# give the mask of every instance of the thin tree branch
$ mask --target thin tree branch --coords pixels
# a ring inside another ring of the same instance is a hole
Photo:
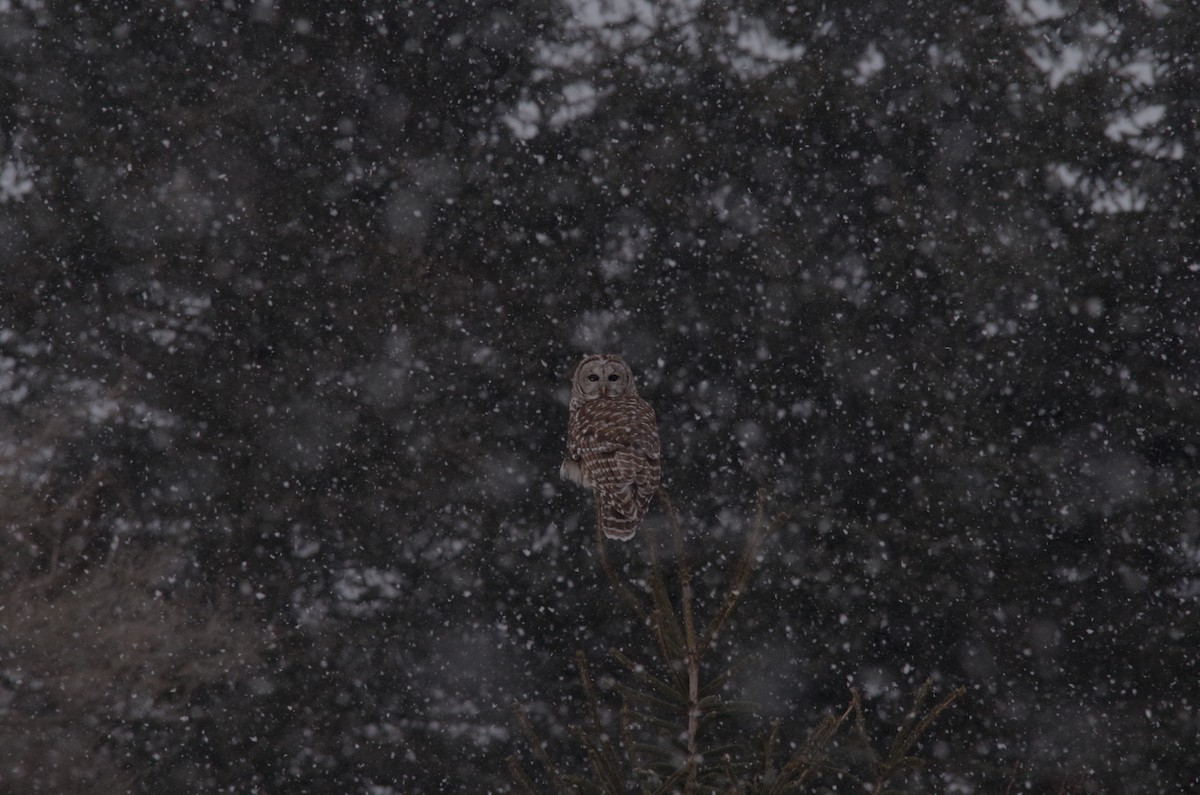
[[[558,791],[563,792],[569,791],[562,777],[550,759],[545,749],[536,734],[526,714],[519,704],[514,703],[513,710],[519,725],[528,743],[535,758],[540,762]]]

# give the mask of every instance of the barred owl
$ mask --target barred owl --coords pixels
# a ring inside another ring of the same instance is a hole
[[[650,405],[638,396],[629,365],[619,355],[589,355],[580,362],[573,375],[565,457],[560,472],[562,477],[593,489],[598,506],[598,523],[605,537],[622,540],[632,538],[646,513],[661,479],[659,442],[654,411]]]

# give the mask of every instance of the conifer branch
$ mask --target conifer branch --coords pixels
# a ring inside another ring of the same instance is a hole
[[[581,650],[576,650],[575,661],[585,698],[585,704],[589,719],[594,727],[598,732],[602,730],[599,715],[598,701],[591,682],[586,658]]]
[[[612,743],[604,739],[606,735],[599,713],[599,699],[591,680],[585,656],[581,650],[576,651],[576,664],[584,694],[585,708],[596,739],[595,745],[599,761],[619,792],[623,777],[618,773],[620,765]]]
[[[734,769],[732,756],[728,753],[722,754],[722,762],[725,776],[728,783],[727,793],[737,793],[739,790],[739,779]]]
[[[867,757],[873,772],[873,783],[865,785],[872,787],[870,791],[875,795],[885,792],[887,784],[895,775],[908,768],[917,767],[924,763],[919,759],[907,755],[923,734],[941,714],[967,691],[964,687],[956,688],[924,715],[919,714],[932,686],[932,681],[927,679],[920,688],[902,726],[893,740],[886,756],[882,758],[876,753],[866,731],[859,694],[852,689],[851,709],[855,716],[856,736]]]
[[[754,658],[753,655],[747,655],[726,668],[717,675],[701,686],[700,695],[703,700],[706,697],[716,695],[720,690],[734,675],[748,664]]]
[[[550,759],[543,745],[537,736],[526,714],[519,704],[514,703],[513,709],[519,725],[531,749],[534,756],[541,764],[558,791],[566,791],[566,785],[561,775]]]
[[[677,770],[659,787],[654,791],[655,795],[665,795],[674,791],[673,788],[679,784],[685,776],[689,776],[689,793],[695,785],[690,776],[692,772],[690,765],[685,765]]]
[[[889,749],[888,755],[880,765],[873,792],[882,794],[888,781],[898,773],[907,768],[917,767],[924,763],[920,760],[908,755],[910,750],[929,727],[949,706],[966,692],[965,688],[959,687],[949,693],[944,699],[929,710],[925,715],[921,716],[920,711],[932,687],[932,680],[926,679],[914,700],[914,705],[906,716],[905,721]]]
[[[610,648],[610,654],[629,670],[638,680],[648,685],[668,698],[681,699],[678,691],[662,680],[649,673],[643,665],[637,663],[615,648]]]
[[[781,769],[776,781],[768,793],[784,792],[788,789],[796,789],[820,770],[827,756],[829,744],[855,709],[853,703],[839,716],[826,715],[809,734],[802,745],[793,754]]]
[[[768,731],[765,740],[765,745],[763,755],[763,762],[760,777],[765,779],[774,767],[774,761],[775,751],[778,740],[781,723],[781,719],[775,718],[770,723]]]
[[[581,728],[577,726],[571,729],[572,733],[582,744],[592,772],[591,780],[596,783],[602,791],[616,795],[621,795],[625,790],[624,782],[616,767],[610,761],[598,741]]]
[[[637,766],[637,760],[634,754],[635,742],[632,731],[632,724],[634,720],[631,716],[629,701],[623,698],[619,714],[619,734],[622,747],[634,768],[635,776],[638,771]]]
[[[668,701],[650,693],[639,690],[622,683],[617,683],[616,688],[632,706],[634,703],[655,708],[666,713],[676,713],[683,707],[682,703],[675,701]]]
[[[510,755],[505,759],[511,775],[523,792],[529,795],[537,795],[533,784],[523,770],[514,756]]]

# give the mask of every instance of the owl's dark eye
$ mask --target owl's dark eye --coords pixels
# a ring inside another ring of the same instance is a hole
[[[614,382],[619,380],[619,376],[616,374],[611,374],[608,376],[608,380]]]
[[[598,375],[593,373],[594,374],[592,374],[588,376],[588,380],[594,382],[599,380],[599,376]]]

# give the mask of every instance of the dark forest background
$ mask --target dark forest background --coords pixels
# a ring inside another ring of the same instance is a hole
[[[509,707],[517,701],[551,737],[580,701],[570,657],[580,647],[598,662],[633,631],[594,564],[589,496],[558,481],[570,368],[586,351],[624,354],[660,418],[667,485],[688,529],[702,612],[741,546],[760,485],[791,518],[765,546],[757,581],[721,642],[724,655],[757,655],[735,686],[800,733],[859,688],[876,726],[897,725],[921,680],[969,689],[924,742],[923,792],[1185,792],[1197,780],[1200,560],[1197,460],[1200,318],[1197,179],[1200,10],[1177,0],[914,1],[634,0],[63,3],[4,0],[0,17],[0,788],[6,792],[486,792],[510,787],[503,759],[522,750]],[[640,546],[609,551],[636,578]]]

